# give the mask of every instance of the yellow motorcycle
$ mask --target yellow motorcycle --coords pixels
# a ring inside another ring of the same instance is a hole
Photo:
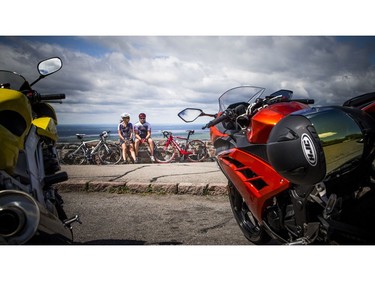
[[[33,83],[29,83],[22,75],[10,71],[0,70],[0,244],[64,244],[73,242],[72,222],[80,222],[78,216],[68,218],[63,208],[63,200],[53,185],[68,179],[66,172],[61,172],[56,149],[56,143],[58,139],[57,128],[57,117],[54,109],[49,103],[60,101],[65,98],[65,94],[56,94],[42,95],[30,88],[42,79],[62,69],[62,60],[56,56],[39,62],[37,68],[40,75]]]

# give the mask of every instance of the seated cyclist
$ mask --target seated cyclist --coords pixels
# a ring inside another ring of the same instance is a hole
[[[151,127],[150,123],[146,122],[146,117],[145,113],[140,113],[139,116],[139,122],[138,122],[134,125],[135,141],[135,147],[136,161],[138,161],[138,157],[139,147],[141,143],[145,143],[149,145],[150,149],[150,155],[151,161],[155,162],[154,155],[154,145],[153,141],[151,137]]]
[[[128,147],[132,158],[131,161],[133,162],[136,160],[135,153],[133,145],[133,126],[131,122],[130,124],[130,114],[128,113],[124,113],[120,115],[122,120],[119,124],[118,127],[118,134],[120,138],[120,143],[122,150],[122,157],[125,164],[126,160],[127,149]]]

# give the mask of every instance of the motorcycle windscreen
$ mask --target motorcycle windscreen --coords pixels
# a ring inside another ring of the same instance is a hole
[[[364,153],[364,135],[361,128],[355,120],[356,116],[349,114],[348,110],[340,107],[323,107],[319,108],[313,108],[296,112],[282,119],[272,130],[268,141],[268,145],[267,154],[272,165],[282,176],[295,183],[305,185],[315,184],[321,181],[328,175],[333,173],[339,169],[345,168],[349,168],[360,160]]]

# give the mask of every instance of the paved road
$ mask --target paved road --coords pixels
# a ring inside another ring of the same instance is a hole
[[[150,182],[155,183],[159,182],[164,183],[187,182],[199,184],[202,183],[227,183],[226,178],[220,170],[216,162],[201,162],[197,163],[179,163],[157,164],[137,164],[115,165],[62,165],[62,170],[67,171],[70,179],[81,180],[89,179],[91,180],[96,179],[105,181],[120,182],[118,181],[139,182]]]
[[[58,185],[63,190],[78,190],[107,191],[112,188],[124,189],[136,192],[145,192],[154,191],[163,193],[209,195],[226,194],[227,179],[220,170],[216,162],[203,162],[201,163],[181,163],[159,164],[146,164],[108,165],[63,165],[62,170],[67,172],[69,176],[69,180]]]
[[[75,241],[79,243],[99,245],[250,245],[235,222],[227,196],[212,196],[178,195],[168,194],[164,195],[150,194],[117,194],[105,192],[61,192],[65,202],[65,209],[68,215],[79,214],[83,223],[82,225],[74,224]]]

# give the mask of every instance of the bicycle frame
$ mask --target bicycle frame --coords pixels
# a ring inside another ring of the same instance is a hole
[[[90,153],[90,157],[91,156],[98,152],[99,149],[105,142],[106,141],[101,138],[99,142],[98,142],[96,146],[88,151]]]
[[[203,160],[207,155],[206,145],[200,140],[191,140],[190,137],[194,132],[194,130],[188,130],[188,137],[174,137],[172,132],[166,131],[162,131],[163,135],[166,140],[161,140],[156,148],[156,154],[155,158],[157,162],[162,163],[169,163],[179,156],[180,161],[187,160],[194,162],[199,162]],[[185,140],[185,144],[176,140],[178,139]]]
[[[169,134],[165,147],[167,147],[172,144],[177,150],[179,152],[180,156],[185,156],[193,153],[188,151],[187,151],[183,148],[180,145],[175,139],[175,138],[178,139],[185,140],[185,147],[187,147],[189,141],[190,135],[192,135],[191,131],[189,131],[188,135],[186,138],[182,137],[175,137],[171,134],[173,133],[167,133]]]
[[[83,139],[85,135],[83,134],[76,134],[77,138],[81,141],[78,147],[72,148],[67,147],[66,153],[61,154],[61,159],[64,159],[65,163],[63,164],[74,164],[72,163],[81,164],[85,163],[88,164],[117,164],[121,159],[121,152],[120,148],[117,144],[107,140],[110,131],[105,131],[99,135],[99,139],[85,141]],[[61,149],[64,150],[64,147]]]
[[[87,160],[91,162],[92,160],[92,156],[96,153],[97,153],[99,149],[105,142],[102,137],[101,137],[99,141],[97,140],[93,140],[85,141],[82,139],[81,138],[81,143],[78,147],[73,153],[73,154],[77,153],[80,149],[83,149],[85,153],[85,155],[84,155]],[[93,143],[95,142],[98,142],[95,146],[94,148],[89,148],[86,144]]]

